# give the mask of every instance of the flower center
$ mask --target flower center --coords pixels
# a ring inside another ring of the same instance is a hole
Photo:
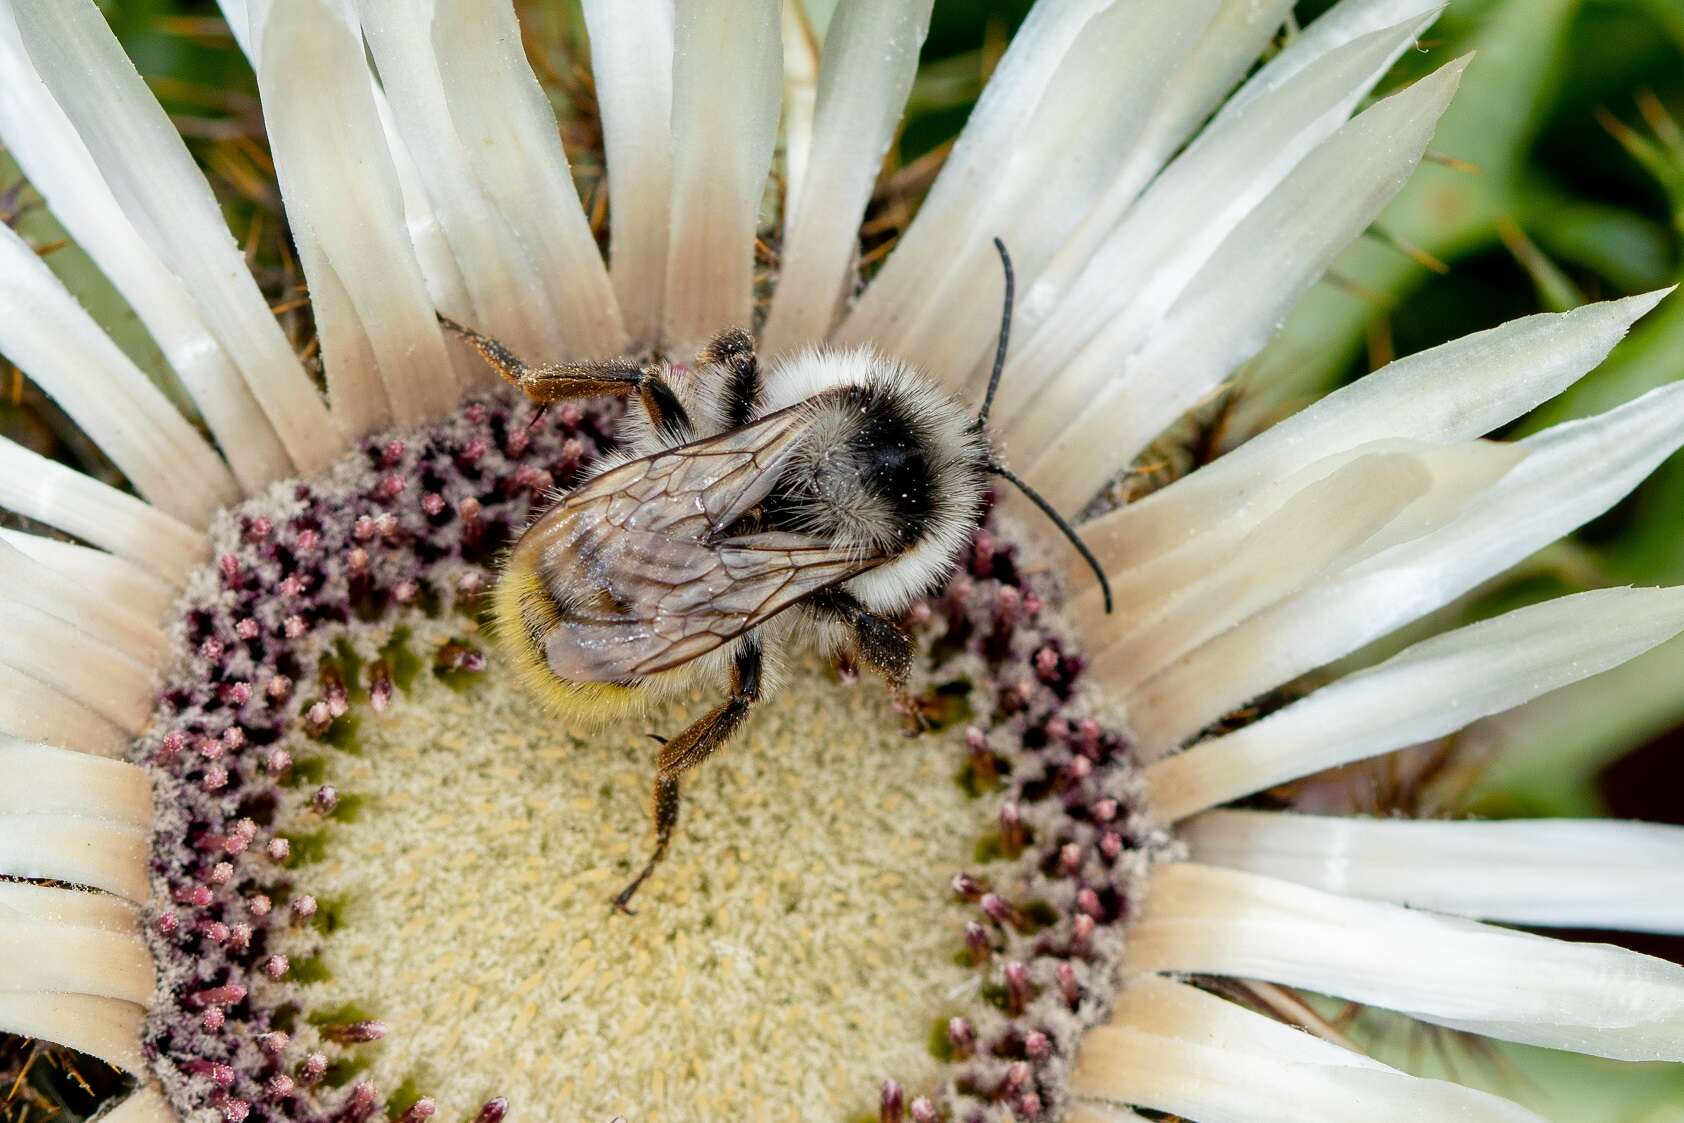
[[[643,729],[671,731],[713,701],[707,697],[595,735],[564,731],[492,664],[488,680],[460,693],[434,680],[362,732],[359,754],[336,756],[330,770],[343,789],[363,798],[354,818],[334,824],[331,852],[311,881],[339,905],[340,924],[321,956],[330,977],[313,988],[312,1004],[330,1008],[376,1003],[390,1034],[374,1050],[368,1074],[383,1089],[406,1082],[434,1091],[445,1118],[465,1117],[492,1095],[505,1095],[535,1118],[843,1119],[872,1103],[886,1072],[916,1086],[934,1086],[940,1075],[925,1029],[955,1014],[977,975],[953,956],[967,912],[949,886],[978,839],[978,814],[957,782],[950,748],[932,739],[908,740],[875,683],[838,684],[815,664],[792,667],[787,688],[757,711],[744,733],[689,780],[680,837],[631,918],[613,913],[609,898],[641,865],[650,841],[647,806],[653,748]]]
[[[782,691],[754,712],[743,733],[689,780],[679,836],[630,917],[613,914],[608,900],[646,856],[653,733],[671,733],[716,700],[701,690],[678,704],[597,732],[564,728],[521,690],[477,629],[495,558],[556,486],[571,483],[612,433],[612,417],[491,399],[405,441],[369,442],[322,480],[282,485],[219,520],[216,562],[195,579],[181,609],[182,656],[169,676],[155,731],[136,750],[154,770],[158,821],[151,942],[166,982],[148,1024],[156,1075],[185,1114],[213,1107],[226,1119],[505,1118],[810,1119],[962,1120],[995,1103],[1030,1119],[1055,1108],[1078,1034],[1110,1006],[1121,930],[1158,839],[1140,820],[1127,747],[1081,707],[1079,661],[1042,619],[1040,596],[1012,550],[981,531],[960,577],[910,619],[926,643],[913,722],[874,682],[848,682],[810,657],[792,662]]]

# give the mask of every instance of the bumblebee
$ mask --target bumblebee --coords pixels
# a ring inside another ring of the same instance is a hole
[[[502,378],[540,404],[611,394],[631,398],[623,448],[526,528],[513,547],[493,595],[494,632],[525,682],[568,720],[594,722],[620,715],[702,680],[726,683],[725,699],[675,736],[661,741],[651,800],[656,842],[644,868],[613,900],[622,912],[668,851],[679,814],[681,778],[729,740],[769,692],[778,653],[797,640],[872,669],[895,691],[904,689],[913,664],[914,642],[894,621],[951,572],[977,526],[991,475],[1013,481],[1060,526],[1105,583],[1096,561],[1063,520],[998,461],[986,437],[986,419],[1005,360],[1014,288],[1010,257],[996,239],[1006,275],[1006,300],[992,376],[981,412],[974,418],[913,368],[867,349],[810,348],[763,372],[747,332],[733,328],[720,332],[689,367],[627,359],[529,366],[496,340],[444,319]]]

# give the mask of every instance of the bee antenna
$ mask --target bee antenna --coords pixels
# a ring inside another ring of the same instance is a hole
[[[1003,372],[1007,355],[1015,292],[1015,276],[1011,257],[1004,243],[998,236],[992,242],[999,255],[1003,267],[1005,284],[1002,316],[998,336],[996,354],[984,401],[972,427],[979,432],[985,427]]]
[[[989,460],[986,470],[1017,487],[1059,530],[1075,548],[1095,574],[1103,595],[1106,614],[1111,614],[1113,607],[1112,592],[1107,578],[1099,561],[1071,524],[1042,496],[1025,481],[997,460]]]

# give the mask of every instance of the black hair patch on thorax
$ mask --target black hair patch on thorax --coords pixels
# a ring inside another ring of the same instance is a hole
[[[925,524],[935,511],[934,481],[928,437],[892,395],[868,390],[860,392],[868,400],[861,402],[863,417],[859,428],[849,441],[849,460],[858,467],[863,485],[892,509],[903,547],[921,538]]]

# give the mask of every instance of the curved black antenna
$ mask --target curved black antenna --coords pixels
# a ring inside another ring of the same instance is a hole
[[[1077,532],[1050,503],[1026,482],[997,460],[989,460],[986,470],[1016,486],[1042,513],[1046,515],[1076,549],[1095,574],[1103,595],[1106,615],[1113,611],[1113,600],[1110,585],[1099,561]]]
[[[1006,246],[1000,238],[995,237],[992,242],[1000,257],[1004,272],[1005,286],[1003,308],[995,358],[984,401],[972,427],[979,431],[985,427],[1005,365],[1013,310],[1015,287],[1015,277],[1012,261]]]

